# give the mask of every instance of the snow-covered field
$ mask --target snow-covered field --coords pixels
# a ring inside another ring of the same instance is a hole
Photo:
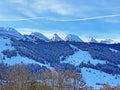
[[[69,63],[75,66],[81,65],[80,64],[81,62],[88,63],[90,61],[91,64],[95,65],[99,63],[103,64],[107,63],[103,60],[93,59],[89,53],[90,52],[84,51],[83,51],[79,49],[79,50],[74,53],[73,55],[69,56],[63,61],[60,62],[63,63]]]
[[[32,59],[30,59],[26,57],[22,57],[19,55],[15,56],[17,57],[6,58],[5,60],[0,60],[3,62],[9,65],[22,64],[20,63],[29,64],[37,64],[41,66],[48,66],[46,67],[50,66],[46,64],[46,65],[38,62]]]
[[[119,51],[112,48],[109,48],[109,50],[115,53],[118,53]]]
[[[88,68],[82,68],[81,70],[83,77],[83,78],[88,86],[92,86],[97,89],[98,89],[103,86],[101,85],[104,84],[108,84],[113,87],[117,85],[120,85],[120,76],[118,76],[114,75],[114,76],[110,74],[105,73],[101,71]],[[102,84],[100,85],[96,85],[96,83]]]
[[[11,43],[9,38],[5,37],[0,37],[0,52],[7,49],[12,50],[14,50],[14,47],[11,46]]]
[[[120,76],[118,76],[114,75],[114,76],[110,74],[105,73],[101,71],[92,69],[90,68],[82,68],[81,70],[83,77],[83,78],[85,81],[87,86],[91,86],[97,89],[100,89],[98,88],[102,87],[103,84],[108,84],[112,86],[120,85]],[[63,61],[60,62],[63,63],[69,63],[75,66],[78,66],[81,62],[88,63],[89,60],[91,64],[95,65],[99,63],[103,64],[107,63],[103,60],[93,59],[91,55],[90,56],[89,52],[85,51],[83,51],[72,45],[70,46],[73,48],[78,50],[73,54],[74,55],[69,56]],[[110,49],[111,51],[116,53],[117,51],[113,49]],[[100,85],[96,85],[96,83],[102,84]],[[62,56],[60,58],[62,61]]]

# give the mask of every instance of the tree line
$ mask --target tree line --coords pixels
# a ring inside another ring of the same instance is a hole
[[[0,71],[0,90],[78,90],[83,87],[85,86],[85,83],[83,79],[82,81],[82,75],[78,73],[75,71],[61,71],[55,68],[54,68],[51,70],[46,70],[40,73],[33,73],[28,70],[25,66],[21,64],[17,64],[17,65],[12,66],[6,69],[1,65],[0,68],[1,68]]]
[[[39,73],[33,73],[28,70],[25,66],[26,65],[20,64],[16,64],[18,65],[11,66],[8,68],[3,64],[1,64],[0,67],[0,90],[94,90],[94,88],[92,87],[87,87],[85,82],[82,78],[82,76],[81,74],[76,72],[77,71],[61,71],[55,68],[54,68],[51,70],[44,70],[43,72]],[[115,87],[113,88],[110,86],[106,84],[99,90],[120,90],[120,86]]]

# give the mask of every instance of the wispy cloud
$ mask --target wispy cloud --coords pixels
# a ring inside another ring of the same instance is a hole
[[[24,18],[25,17],[31,17],[44,16],[53,15],[51,16],[58,15],[71,15],[71,14],[73,15],[74,14],[76,9],[75,10],[73,6],[69,4],[64,2],[65,1],[57,0],[5,0],[1,2],[0,3],[0,19],[5,19],[3,20],[4,22],[6,18],[9,19],[17,19],[13,17],[16,17],[20,15]]]
[[[62,19],[64,20],[60,19],[62,20],[57,20],[57,19],[54,21],[61,21],[65,22],[74,21],[83,21],[96,20],[108,18],[119,17],[120,17],[120,14],[115,14],[117,15],[109,15],[99,16],[89,17],[83,18],[71,19]]]
[[[117,0],[116,2],[113,0],[109,1],[109,2],[105,0],[101,0],[101,3],[99,3],[95,0],[88,1],[86,0],[80,0],[82,1],[77,0],[74,3],[74,0],[69,1],[59,0],[5,0],[1,2],[0,3],[0,21],[22,21],[29,20],[44,19],[54,21],[60,21],[64,22],[75,21],[80,21],[95,20],[107,18],[107,20],[107,21],[111,21],[111,16],[112,17],[119,17],[120,15],[119,16],[120,10],[119,12],[120,7],[118,3],[120,2]],[[61,19],[62,17],[67,19]],[[17,17],[21,17],[22,18],[17,18]],[[110,20],[108,20],[109,19],[110,17]]]
[[[0,19],[0,21],[24,21],[35,20],[39,20],[40,19],[53,21],[66,22],[79,21],[84,21],[95,20],[104,19],[109,18],[107,19],[115,17],[120,17],[120,14],[115,14],[117,15],[110,15],[98,16],[90,17],[82,18],[68,19],[64,19],[52,17],[37,17],[25,18],[11,19]]]

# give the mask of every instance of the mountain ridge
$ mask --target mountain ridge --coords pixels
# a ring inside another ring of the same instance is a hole
[[[9,65],[20,64],[30,65],[29,69],[33,71],[31,72],[42,72],[40,71],[49,69],[50,70],[55,67],[56,68],[63,71],[68,70],[72,71],[75,70],[78,72],[83,74],[83,78],[84,78],[88,86],[99,87],[99,86],[95,84],[98,83],[102,84],[107,83],[111,85],[112,86],[116,86],[114,85],[120,84],[118,81],[120,80],[120,45],[119,43],[115,44],[111,44],[93,43],[82,42],[70,41],[51,41],[47,42],[43,41],[38,38],[37,39],[31,36],[27,35],[20,39],[16,39],[16,36],[15,36],[11,38],[9,35],[4,34],[0,36],[0,43],[1,41],[0,50],[0,61],[5,63]],[[96,81],[92,82],[89,81],[93,79],[94,78],[96,78]],[[110,79],[111,77],[114,82],[110,83]],[[103,78],[105,79],[105,81],[100,79]],[[89,80],[88,75],[90,76],[90,79]]]
[[[21,39],[23,38],[22,34],[21,34],[15,29],[11,27],[0,27],[0,35],[6,36],[15,37]]]

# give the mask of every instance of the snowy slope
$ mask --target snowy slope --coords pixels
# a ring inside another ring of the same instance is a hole
[[[0,53],[4,50],[9,49],[10,50],[14,50],[14,47],[11,46],[11,42],[9,38],[5,37],[0,37]]]
[[[4,63],[9,65],[22,64],[20,63],[27,64],[37,64],[41,66],[46,66],[44,67],[50,68],[50,65],[48,64],[43,64],[36,61],[32,59],[30,59],[26,57],[22,57],[19,55],[15,56],[17,57],[6,58],[5,60],[1,60],[1,62],[5,62]]]
[[[119,51],[112,48],[109,48],[109,50],[115,53],[118,53]]]
[[[3,62],[9,65],[22,64],[20,63],[29,64],[37,64],[41,66],[44,66],[48,68],[51,68],[49,64],[44,64],[37,62],[34,60],[30,59],[26,57],[23,57],[18,54],[18,55],[14,57],[8,58],[5,56],[5,59],[3,59],[4,54],[3,56],[2,51],[4,50],[8,50],[6,49],[12,50],[16,50],[14,49],[16,48],[12,47],[10,39],[7,37],[0,37],[0,62]]]
[[[83,77],[83,78],[88,86],[92,86],[96,89],[100,89],[100,86],[101,88],[103,84],[108,84],[113,87],[117,85],[120,85],[120,76],[118,75],[113,75],[105,73],[101,71],[88,68],[82,68],[81,70]],[[100,84],[97,84],[98,83]]]
[[[55,33],[51,39],[51,41],[64,41]]]
[[[106,40],[101,40],[100,43],[107,44],[115,44],[119,42],[116,42],[110,39],[104,39]]]
[[[89,43],[98,43],[97,40],[96,40],[92,37],[91,36],[88,40]]]
[[[114,75],[114,76],[110,74],[108,74],[99,70],[91,69],[92,68],[87,68],[83,67],[85,68],[81,68],[81,72],[83,76],[83,78],[85,81],[87,86],[91,86],[95,88],[96,89],[100,89],[101,86],[102,88],[104,84],[108,84],[112,86],[120,85],[120,75]],[[77,50],[74,54],[67,57],[66,58],[66,59],[60,62],[63,63],[67,63],[71,64],[75,66],[79,66],[80,63],[83,62],[87,64],[89,60],[91,64],[95,65],[99,63],[101,64],[105,64],[106,62],[103,60],[93,59],[89,53],[90,52],[84,51],[83,51],[72,45],[70,45],[72,48]],[[114,49],[110,48],[111,52],[113,52],[117,53],[118,51]],[[62,60],[63,57],[61,55],[60,60]]]
[[[74,51],[74,54],[69,56],[63,61],[60,62],[63,63],[69,63],[75,66],[77,66],[81,64],[81,62],[87,63],[86,64],[90,61],[91,64],[96,65],[99,63],[103,64],[107,63],[103,60],[93,59],[89,53],[90,52],[80,50],[79,48],[75,53]],[[76,47],[72,45],[70,46],[75,49]]]
[[[31,35],[41,40],[46,41],[50,41],[47,37],[42,34],[38,32],[34,32],[32,33],[31,34]]]
[[[0,37],[1,35],[4,36],[10,36],[8,37],[12,36],[10,37],[15,37],[19,39],[23,38],[23,36],[13,28],[9,27],[0,27]]]
[[[32,37],[29,36],[31,35],[26,35],[25,33],[23,40],[28,41],[35,43],[36,39]]]
[[[69,34],[65,37],[65,39],[63,40],[68,41],[74,41],[79,42],[83,42],[77,35]]]

